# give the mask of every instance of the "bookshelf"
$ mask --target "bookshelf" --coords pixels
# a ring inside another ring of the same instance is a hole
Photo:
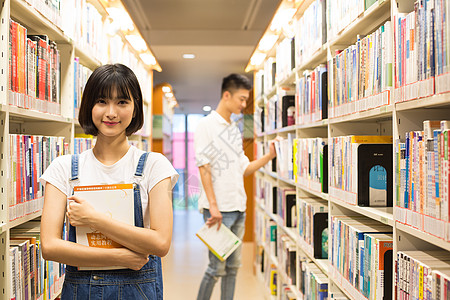
[[[338,238],[331,230],[333,222],[345,222],[350,216],[352,220],[363,220],[363,225],[386,230],[392,234],[392,299],[419,292],[406,286],[415,285],[413,277],[399,279],[397,269],[407,268],[400,258],[404,251],[420,251],[441,250],[438,261],[450,260],[450,233],[448,209],[448,166],[446,135],[438,132],[448,132],[448,123],[442,123],[441,128],[432,127],[431,134],[439,135],[425,138],[424,120],[450,120],[450,88],[446,58],[449,52],[446,12],[450,2],[444,1],[431,8],[422,2],[413,0],[329,1],[321,8],[322,1],[282,1],[277,13],[288,15],[287,11],[294,10],[295,14],[276,29],[275,16],[255,50],[247,66],[246,71],[253,71],[256,100],[254,121],[256,158],[266,153],[269,141],[279,136],[289,141],[284,145],[280,142],[280,158],[259,170],[255,178],[255,238],[257,246],[255,268],[261,270],[261,250],[275,261],[285,249],[267,233],[274,225],[278,233],[277,237],[285,236],[296,245],[296,284],[278,263],[275,268],[280,274],[277,279],[278,292],[286,288],[293,290],[296,300],[314,296],[302,294],[301,272],[302,256],[328,276],[328,297],[332,299],[380,299],[379,290],[370,291],[365,287],[356,287],[350,276],[335,266],[330,255],[332,241]],[[356,206],[357,194],[346,189],[355,177],[351,172],[348,178],[342,178],[343,188],[333,186],[332,164],[338,159],[351,168],[345,157],[333,156],[332,147],[337,138],[341,140],[354,136],[392,136],[392,148],[388,155],[393,157],[393,168],[388,175],[394,180],[385,188],[392,191],[393,205],[389,207]],[[314,258],[310,244],[303,239],[299,230],[300,215],[296,216],[297,224],[293,227],[286,227],[284,216],[288,200],[272,195],[286,189],[295,189],[297,215],[303,198],[326,203],[328,208],[328,260]],[[282,113],[281,98],[293,91],[296,96],[295,107],[296,123],[284,127],[280,126]],[[322,172],[319,177],[328,179],[328,192],[323,192],[321,182],[313,179],[317,166],[314,161],[317,149],[324,151],[324,144],[328,147],[328,165],[319,167],[323,170],[328,169],[328,175]],[[327,66],[327,89],[324,95],[320,93],[318,79],[311,72],[321,65]],[[305,15],[311,5],[316,5],[316,11],[324,8],[326,17],[314,19]],[[278,35],[277,41],[268,51],[259,46],[267,35]],[[411,147],[409,169],[403,165],[402,146]],[[316,35],[311,37],[299,29],[303,17],[310,21],[308,29]],[[293,37],[296,45],[288,51],[279,44]],[[421,292],[434,293],[439,288],[428,282]],[[375,54],[371,57],[363,46],[365,42],[373,44]],[[415,23],[416,18],[431,18],[432,13],[435,23]],[[283,56],[296,58],[289,65],[277,51],[284,51]],[[306,157],[295,140],[302,140],[306,147]],[[431,262],[418,254],[419,258],[411,257],[424,265]],[[405,183],[408,179],[410,190],[405,199]],[[279,292],[270,299],[287,299]],[[323,139],[322,148],[310,140]],[[325,105],[328,109],[326,117],[319,116]],[[431,56],[421,54],[425,44]],[[263,273],[259,275],[268,285],[267,275]],[[278,62],[284,66],[280,77]],[[434,275],[438,267],[428,271]],[[408,37],[404,33],[407,29],[412,34]],[[306,170],[307,177],[300,176]],[[306,158],[308,165],[303,165]]]
[[[172,141],[173,119],[174,109],[177,104],[177,102],[171,85],[167,83],[157,84],[153,89],[153,94],[154,96],[152,106],[153,123],[152,130],[152,137],[153,139],[152,150],[164,154],[172,162]]]
[[[10,255],[11,238],[17,237],[18,230],[38,226],[43,204],[43,189],[37,180],[51,160],[59,155],[72,153],[92,146],[91,137],[85,137],[77,119],[77,110],[84,85],[91,71],[105,63],[122,63],[134,70],[143,89],[145,122],[143,128],[134,136],[130,137],[130,142],[139,145],[145,150],[149,150],[151,135],[151,117],[153,70],[161,70],[148,47],[140,52],[135,50],[126,38],[126,34],[140,34],[136,32],[106,32],[113,20],[107,11],[113,4],[116,8],[122,5],[120,1],[84,0],[80,1],[0,0],[0,203],[0,275],[0,299],[12,299],[15,292],[24,292],[16,289],[15,279],[25,280],[14,275],[12,267],[16,262]],[[58,264],[49,262],[47,266],[33,271],[36,277],[35,296],[27,295],[28,299],[55,299],[59,297],[64,277],[63,269]],[[30,35],[40,35],[40,39],[54,52],[43,52],[42,58],[32,53],[33,43],[25,38]],[[29,247],[26,255],[36,255],[36,264],[45,262]],[[42,72],[38,69],[30,69],[34,64],[48,67],[48,72]],[[41,84],[45,89],[45,98],[41,96],[35,88]],[[38,276],[44,272],[45,267],[48,275],[46,280],[38,280]],[[149,55],[154,59],[150,63],[142,58],[144,54]],[[89,20],[96,25],[90,27],[83,23]],[[38,74],[48,74],[42,80]],[[89,18],[85,13],[89,9],[90,13]]]

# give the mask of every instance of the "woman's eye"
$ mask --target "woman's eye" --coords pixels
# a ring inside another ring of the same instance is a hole
[[[123,100],[119,101],[120,106],[121,105],[125,105],[129,103],[129,101],[127,100]]]
[[[102,99],[98,99],[96,103],[103,104],[107,103],[106,102],[106,101]]]

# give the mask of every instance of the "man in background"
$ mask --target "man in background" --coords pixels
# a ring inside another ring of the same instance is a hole
[[[246,194],[245,194],[243,177],[252,174],[273,159],[276,155],[275,148],[272,140],[269,153],[256,160],[250,162],[244,153],[241,134],[236,124],[231,121],[231,113],[240,114],[247,104],[252,87],[248,78],[238,74],[231,74],[223,79],[220,99],[217,109],[199,121],[194,138],[196,161],[199,170],[202,186],[202,191],[198,203],[201,212],[207,225],[212,226],[216,224],[226,226],[241,239],[244,235],[245,227]],[[209,252],[209,264],[202,280],[198,295],[197,300],[206,300],[210,299],[214,286],[220,276],[221,278],[221,300],[233,299],[237,272],[241,264],[241,246],[230,255],[226,261],[221,262],[213,253]]]

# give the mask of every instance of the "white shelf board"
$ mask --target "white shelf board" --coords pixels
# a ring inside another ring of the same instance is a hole
[[[54,41],[58,43],[69,43],[70,39],[64,34],[62,30],[55,25],[34,8],[24,1],[22,0],[11,0],[10,3],[11,18],[27,28],[28,30],[27,34],[44,34],[48,36],[50,40]]]
[[[392,117],[393,107],[393,105],[387,105],[371,109],[364,111],[358,112],[343,116],[328,119],[330,124],[334,124],[352,121],[364,121],[374,119]]]
[[[363,207],[349,204],[331,197],[330,198],[330,202],[334,203],[347,209],[368,217],[382,223],[390,226],[394,226],[393,207]]]
[[[21,108],[14,106],[8,106],[10,107],[6,108],[10,112],[10,116],[12,116],[18,119],[30,120],[45,121],[52,121],[66,123],[71,123],[74,121],[70,118],[67,118],[57,115],[50,114],[37,111],[29,109]]]
[[[445,107],[450,108],[450,93],[442,93],[444,94],[433,95],[428,97],[417,99],[396,103],[395,106],[396,110],[399,111],[411,110],[421,108],[432,108]]]
[[[304,124],[300,124],[296,125],[296,128],[297,130],[302,129],[314,128],[325,127],[328,125],[329,121],[328,119],[325,119],[321,120],[309,123]]]
[[[432,235],[422,231],[406,225],[396,222],[395,227],[399,230],[407,233],[424,241],[444,249],[448,251],[450,251],[450,243],[444,240]]]
[[[41,216],[42,214],[42,210],[39,210],[39,211],[32,213],[16,219],[5,224],[1,224],[0,227],[1,233],[5,232],[10,229],[28,222]]]
[[[92,70],[93,70],[100,66],[101,62],[97,59],[96,60],[95,55],[88,50],[78,46],[79,45],[75,45],[75,56],[79,58],[80,64],[81,64],[87,67]]]
[[[342,276],[333,266],[330,266],[330,272],[329,279],[335,283],[341,290],[343,293],[347,295],[350,299],[359,300],[367,300],[367,298],[361,294],[361,292],[351,285],[349,281]]]
[[[300,78],[302,75],[303,71],[316,68],[319,64],[326,63],[328,43],[325,43],[317,50],[306,60],[297,68],[297,72]]]
[[[347,26],[332,40],[327,42],[331,47],[336,46],[348,46],[356,42],[357,35],[366,35],[374,31],[379,27],[386,21],[390,19],[391,0],[379,0],[367,10],[354,20]]]
[[[287,87],[295,85],[296,75],[296,70],[294,69],[292,69],[286,77],[276,84],[278,88],[279,87]]]

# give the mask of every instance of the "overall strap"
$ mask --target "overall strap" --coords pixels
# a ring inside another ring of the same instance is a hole
[[[147,152],[146,152],[141,155],[141,156],[138,163],[135,174],[136,177],[141,177],[143,176],[143,172],[145,165],[146,160],[149,153]]]
[[[146,160],[148,156],[148,152],[142,154],[138,162],[138,164],[136,168],[135,177],[138,178],[138,179],[135,185],[134,192],[134,202],[135,226],[140,227],[144,227],[143,218],[142,204],[140,192],[140,187],[139,183],[142,178]]]

